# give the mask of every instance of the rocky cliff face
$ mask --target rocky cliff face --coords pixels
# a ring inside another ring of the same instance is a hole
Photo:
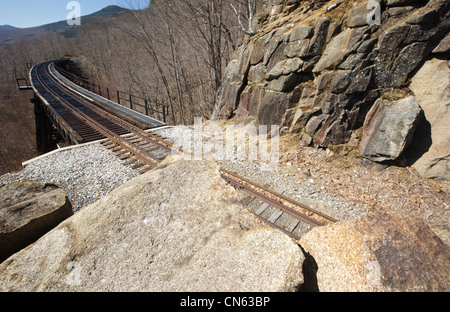
[[[281,133],[300,133],[303,137],[303,142],[321,147],[346,143],[351,137],[354,130],[362,127],[368,112],[379,98],[389,99],[389,95],[398,100],[414,95],[409,88],[411,79],[427,60],[434,58],[448,61],[449,49],[449,2],[444,0],[419,1],[415,0],[339,1],[265,1],[263,11],[258,16],[259,29],[256,35],[250,37],[237,49],[235,59],[229,63],[212,118],[219,119],[235,117],[238,123],[252,122],[264,125],[280,125]],[[406,148],[405,141],[399,144]]]

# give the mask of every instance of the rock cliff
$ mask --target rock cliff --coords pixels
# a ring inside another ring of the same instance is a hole
[[[234,59],[228,65],[212,118],[223,119],[234,117],[238,123],[253,123],[265,125],[280,125],[281,133],[299,133],[302,142],[320,147],[343,144],[349,141],[354,131],[364,125],[367,114],[378,99],[400,100],[409,96],[415,96],[419,105],[430,106],[430,99],[411,85],[411,79],[418,75],[424,78],[422,67],[437,71],[437,68],[423,65],[433,58],[445,62],[440,71],[426,74],[431,85],[440,81],[441,88],[448,89],[449,23],[450,2],[443,0],[418,1],[414,0],[396,1],[392,0],[362,1],[285,1],[267,0],[258,16],[258,30],[255,35],[249,36],[237,50]],[[439,174],[418,170],[423,175],[448,179],[448,152],[435,144],[434,149],[439,149],[439,159],[433,158],[443,170]],[[398,158],[409,147],[407,143],[420,144],[411,139],[414,131],[398,144],[402,149],[392,159]],[[433,117],[426,114],[417,129],[422,129]],[[416,155],[412,162],[420,158],[429,146],[421,146],[422,154]],[[441,140],[448,146],[449,136],[448,131]],[[441,101],[440,107],[448,105],[448,97]],[[433,161],[428,160],[428,169]],[[420,122],[414,118],[415,126]],[[448,110],[444,114],[447,119]]]

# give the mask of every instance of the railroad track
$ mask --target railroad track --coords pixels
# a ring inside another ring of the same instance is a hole
[[[122,159],[129,159],[130,166],[134,163],[133,168],[139,168],[142,173],[148,171],[156,166],[167,156],[172,153],[172,145],[156,134],[148,133],[142,129],[100,108],[101,104],[94,101],[89,101],[75,92],[65,86],[61,83],[51,74],[50,68],[52,62],[37,65],[36,73],[37,79],[40,83],[40,88],[46,91],[46,99],[51,100],[53,109],[69,123],[69,127],[82,136],[84,140],[88,139],[106,139],[102,144],[112,150]]]
[[[312,227],[321,226],[336,222],[337,220],[298,202],[288,198],[283,195],[270,190],[266,187],[259,185],[225,169],[221,169],[221,177],[235,187],[245,192],[247,195],[243,202],[257,218],[275,228],[296,239],[300,239],[300,236],[305,229],[308,230]]]
[[[51,62],[37,65],[36,75],[40,84],[39,89],[46,91],[46,101],[53,100],[51,107],[69,123],[68,128],[83,136],[82,139],[91,138],[106,139],[101,143],[107,148],[111,150],[122,160],[129,160],[125,163],[134,169],[139,169],[140,173],[145,173],[158,165],[166,157],[174,152],[171,145],[167,140],[156,134],[147,132],[140,128],[102,109],[101,104],[94,101],[89,101],[65,86],[52,75],[50,70]],[[224,169],[221,169],[221,177],[235,187],[245,192],[247,196],[243,202],[257,218],[280,230],[295,239],[299,239],[301,234],[301,228],[305,225],[310,228],[329,224],[338,221],[333,218],[275,192]]]

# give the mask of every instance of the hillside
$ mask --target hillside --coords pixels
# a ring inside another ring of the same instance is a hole
[[[0,30],[8,30],[17,29],[16,27],[9,25],[0,25]]]
[[[39,36],[46,33],[60,33],[68,37],[74,37],[76,34],[76,26],[69,26],[65,20],[57,22],[30,28],[17,28],[13,26],[7,25],[0,26],[0,45],[8,43],[12,43],[23,38],[31,38]],[[129,10],[113,5],[112,5],[90,15],[82,16],[81,21],[82,24],[91,22],[96,19],[106,19],[119,16]]]
[[[29,100],[33,94],[28,91],[19,91],[13,82],[8,81],[0,83],[0,108],[2,112],[0,115],[0,132],[5,135],[0,135],[0,175],[16,171],[22,169],[21,163],[29,159],[37,156],[35,129],[34,106]]]

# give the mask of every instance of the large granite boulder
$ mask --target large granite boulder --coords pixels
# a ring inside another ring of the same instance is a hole
[[[435,178],[444,181],[449,189],[450,177],[450,114],[449,110],[450,104],[450,72],[448,60],[431,59],[425,63],[413,78],[410,87],[424,112],[424,125],[420,124],[417,131],[421,131],[425,136],[414,142],[416,148],[424,152],[413,165],[420,175],[427,178]],[[428,143],[431,138],[431,145]]]
[[[0,262],[4,261],[10,256],[34,242],[73,214],[71,205],[66,195],[65,191],[54,185],[25,181],[4,185],[0,185]]]
[[[313,72],[319,73],[325,70],[336,69],[346,58],[349,55],[356,50],[357,47],[367,29],[363,27],[361,28],[351,29],[349,28],[343,31],[332,39],[328,44],[325,49],[320,59],[314,67]]]
[[[373,161],[379,162],[395,160],[402,154],[405,149],[411,142],[416,128],[422,117],[422,110],[414,97],[409,97],[396,101],[385,100],[381,99],[377,100],[367,116],[364,124],[363,135],[359,147],[361,155],[366,158]]]
[[[329,292],[381,291],[386,292],[398,291],[402,292],[417,291],[450,291],[450,248],[441,242],[424,221],[415,219],[408,214],[396,212],[378,212],[354,220],[338,222],[330,225],[314,229],[302,237],[300,243],[305,250],[314,260],[317,266],[317,285],[320,291]]]
[[[92,204],[61,224],[34,244],[18,253],[0,265],[0,291],[213,291],[294,291],[303,283],[302,266],[304,257],[302,251],[289,237],[274,229],[262,226],[240,202],[244,197],[220,177],[218,164],[210,162],[180,161],[141,176],[118,188],[102,199]]]

